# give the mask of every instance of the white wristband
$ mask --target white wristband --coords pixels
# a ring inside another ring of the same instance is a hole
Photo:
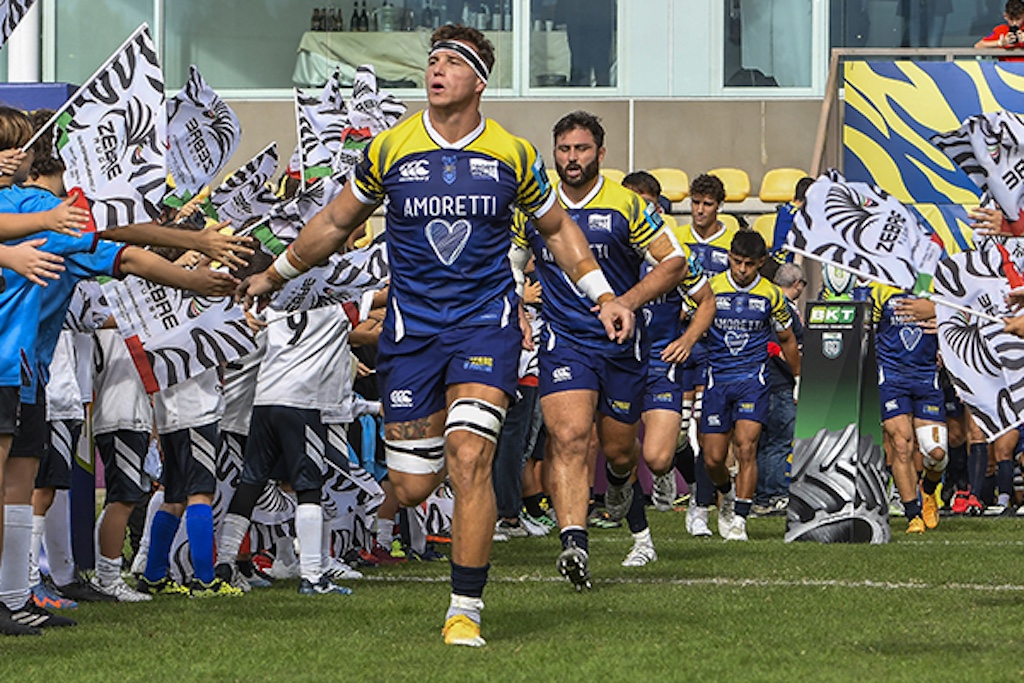
[[[603,272],[599,267],[583,275],[576,283],[577,288],[596,304],[604,294],[611,294],[614,298],[614,293]]]
[[[793,396],[794,402],[798,401],[799,397],[800,381],[800,375],[794,377],[795,383],[793,389]]]
[[[274,268],[284,280],[289,281],[301,275],[302,271],[292,265],[288,257],[287,250],[280,254],[274,262]]]

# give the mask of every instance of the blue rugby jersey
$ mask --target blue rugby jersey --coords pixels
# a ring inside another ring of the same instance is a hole
[[[768,356],[767,343],[773,339],[772,330],[781,331],[793,324],[785,297],[779,288],[759,275],[745,288],[738,287],[728,271],[710,278],[710,285],[715,296],[716,313],[714,321],[707,334],[707,345],[709,369],[709,384],[737,381],[763,375]]]
[[[395,337],[434,335],[455,325],[515,324],[517,299],[508,254],[513,206],[532,216],[543,216],[555,202],[542,159],[530,143],[509,133],[492,120],[483,119],[477,129],[456,144],[445,141],[432,127],[426,110],[375,137],[354,176],[353,191],[361,202],[373,205],[387,198],[387,240],[391,270],[389,309],[384,325],[395,331]]]
[[[13,271],[3,268],[4,289],[0,294],[0,360],[0,386],[29,386],[36,380],[37,366],[35,355],[42,301],[48,294],[50,287],[42,288]],[[13,186],[0,189],[0,213],[35,213],[53,209],[62,201],[48,191],[38,188]],[[11,245],[39,237],[45,237],[47,241],[39,249],[63,256],[95,250],[99,237],[97,233],[86,233],[78,238],[54,232],[43,232],[32,236],[5,243]]]
[[[720,223],[719,229],[707,238],[703,238],[696,232],[690,223],[676,229],[675,233],[679,242],[688,246],[709,278],[729,270],[728,253],[737,230]]]
[[[914,297],[903,290],[873,282],[870,287],[872,304],[872,320],[876,325],[876,356],[878,365],[886,375],[931,383],[935,378],[937,371],[938,338],[936,334],[927,334],[916,321],[907,320],[896,314],[895,305],[898,300]]]
[[[592,191],[578,204],[572,204],[558,187],[558,198],[585,235],[592,253],[616,295],[622,295],[638,282],[647,249],[663,228],[663,220],[639,195],[601,176]],[[523,248],[531,248],[536,257],[536,269],[542,283],[546,318],[551,332],[584,346],[600,349],[609,354],[633,354],[642,360],[646,342],[642,315],[637,317],[635,344],[619,345],[609,339],[597,315],[590,310],[595,304],[573,284],[568,276],[558,266],[539,233],[526,216],[518,214],[515,221],[513,243]]]
[[[642,307],[642,313],[647,330],[647,335],[651,343],[648,370],[649,377],[666,375],[672,364],[666,362],[661,359],[661,354],[669,344],[682,334],[683,325],[680,317],[684,302],[684,296],[691,297],[707,282],[707,278],[699,264],[687,245],[680,244],[687,261],[687,272],[679,286],[662,295]]]

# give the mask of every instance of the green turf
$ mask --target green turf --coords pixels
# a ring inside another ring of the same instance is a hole
[[[944,519],[938,531],[907,538],[904,519],[894,520],[894,541],[887,546],[783,544],[784,519],[750,519],[746,545],[686,536],[681,513],[649,514],[660,560],[642,569],[619,567],[630,542],[625,528],[590,532],[595,589],[579,595],[554,574],[557,538],[517,539],[495,546],[484,615],[485,649],[451,648],[441,645],[440,627],[448,596],[447,563],[413,564],[372,571],[370,581],[352,582],[353,596],[301,597],[292,581],[237,599],[192,600],[165,596],[149,604],[83,604],[74,614],[81,625],[32,638],[0,638],[0,681],[430,681],[690,681],[701,683],[720,681],[1008,681],[1024,679],[1021,626],[1024,611],[1024,519]]]

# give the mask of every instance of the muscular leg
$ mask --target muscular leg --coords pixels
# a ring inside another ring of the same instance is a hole
[[[586,528],[589,493],[586,483],[588,479],[587,462],[588,450],[597,400],[597,392],[589,390],[573,390],[543,396],[541,402],[547,433],[548,452],[545,459],[545,465],[548,469],[548,489],[553,501],[560,528],[573,527]]]
[[[739,471],[736,478],[736,493],[738,499],[751,500],[756,490],[757,478],[757,447],[762,428],[761,423],[750,420],[738,420],[734,426],[732,441],[735,455],[739,464]]]
[[[389,479],[394,487],[399,506],[411,507],[423,502],[437,487],[444,480],[445,472],[443,468],[437,473],[413,473],[401,471],[389,467]],[[385,441],[390,442],[414,441],[441,437],[444,433],[446,411],[442,410],[427,417],[406,422],[385,424]]]
[[[643,459],[655,477],[671,471],[676,447],[680,431],[681,417],[680,413],[669,410],[653,410],[644,413],[643,418],[645,430],[643,445]]]
[[[914,463],[913,453],[914,449],[913,420],[910,414],[894,416],[882,422],[883,432],[891,446],[892,470],[892,476],[902,501],[906,510],[907,518],[911,521],[920,514],[920,504],[917,499],[917,473]]]

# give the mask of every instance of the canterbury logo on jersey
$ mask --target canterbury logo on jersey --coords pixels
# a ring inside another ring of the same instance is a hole
[[[399,178],[401,182],[418,181],[426,181],[430,179],[429,161],[424,159],[403,163],[399,169]]]
[[[390,395],[390,402],[393,408],[409,408],[413,407],[413,400],[411,390],[393,390]]]
[[[552,371],[552,382],[558,383],[572,380],[572,375],[571,368],[567,367],[559,367]]]

